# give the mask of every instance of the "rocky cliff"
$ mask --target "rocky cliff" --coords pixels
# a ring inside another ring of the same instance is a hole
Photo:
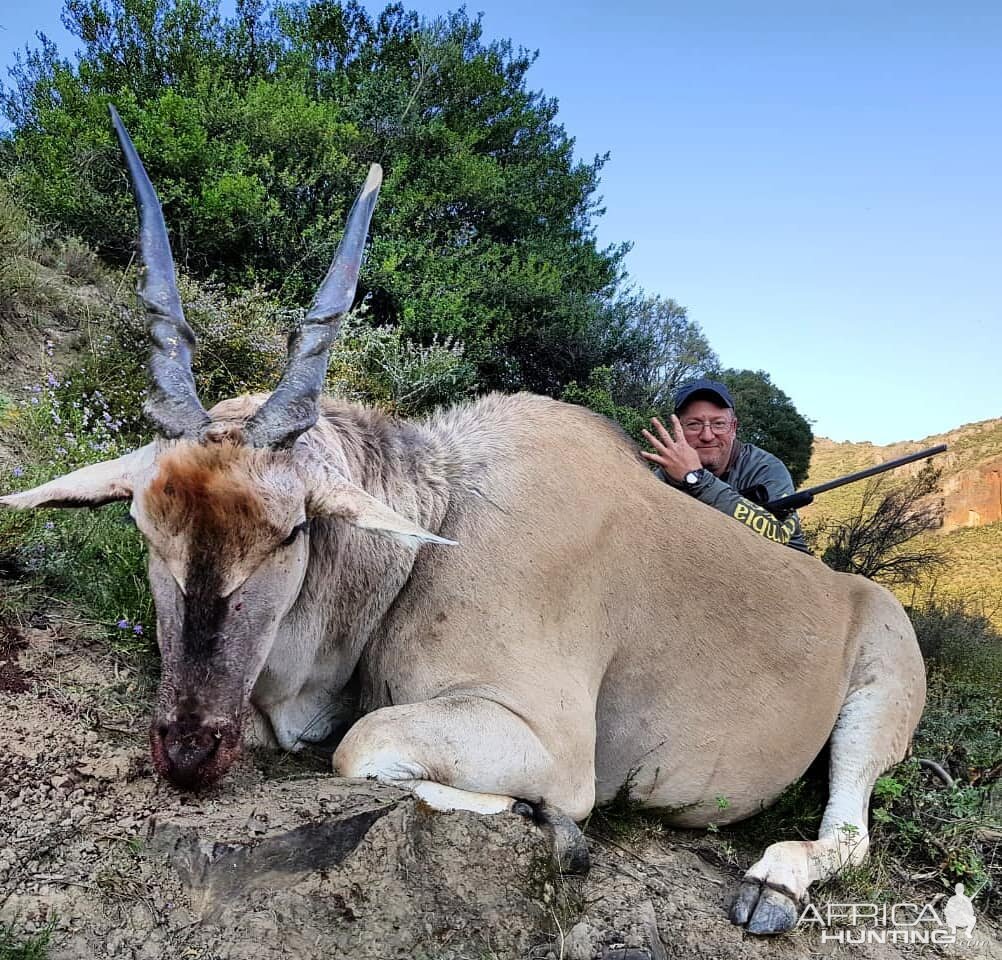
[[[948,532],[957,528],[982,526],[1002,520],[1002,455],[943,479],[945,508],[943,532]]]
[[[981,527],[1002,521],[1002,417],[965,425],[945,434],[933,435],[918,441],[905,441],[883,446],[870,443],[835,442],[825,438],[816,438],[807,485],[818,484],[842,475],[943,443],[948,445],[947,452],[935,457],[933,462],[941,469],[944,501],[944,517],[941,532],[945,534],[962,528]],[[857,503],[866,482],[835,490],[819,499],[816,509],[820,514],[845,515]],[[903,467],[893,472],[892,478],[913,474],[922,468],[924,461]]]

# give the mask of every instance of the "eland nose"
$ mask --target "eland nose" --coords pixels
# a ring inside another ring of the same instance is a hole
[[[219,748],[221,737],[216,730],[193,718],[163,724],[156,732],[162,742],[163,755],[166,761],[166,776],[179,787],[189,789],[199,786],[204,780],[205,770]]]

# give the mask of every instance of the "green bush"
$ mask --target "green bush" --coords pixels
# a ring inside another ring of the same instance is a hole
[[[29,216],[22,204],[17,201],[6,183],[0,181],[0,312],[9,309],[19,302],[43,303],[47,300],[45,286],[40,277],[37,265],[39,255],[45,250],[45,240],[43,232]]]
[[[81,325],[78,354],[69,368],[58,376],[52,370],[23,397],[0,397],[0,439],[7,452],[0,470],[0,489],[5,492],[35,486],[79,467],[119,456],[151,440],[153,432],[142,415],[149,341],[130,293],[110,295],[91,319]],[[102,624],[119,644],[145,646],[154,618],[146,575],[144,542],[128,520],[127,506],[119,504],[96,510],[0,511],[0,562],[37,585],[34,598],[22,597],[20,603],[37,603],[49,595],[71,601],[87,617]],[[187,316],[198,337],[194,371],[198,391],[207,409],[223,397],[274,389],[286,360],[285,331],[301,320],[303,311],[283,309],[274,297],[257,287],[229,296],[220,286],[196,282],[182,274],[178,282]],[[348,318],[331,354],[328,388],[350,399],[376,403],[399,415],[418,415],[440,404],[471,395],[475,385],[473,366],[465,361],[463,344],[452,337],[423,346],[406,339],[398,328],[370,327],[360,315]],[[117,287],[131,286],[131,276]]]
[[[988,789],[992,779],[1002,776],[1002,636],[993,623],[980,613],[971,611],[958,601],[950,600],[932,604],[910,611],[927,662],[929,685],[926,709],[915,739],[915,754],[937,759],[948,766],[958,779]]]
[[[273,296],[256,286],[229,295],[220,285],[200,283],[183,276],[179,285],[186,316],[198,339],[193,368],[197,392],[207,410],[224,398],[250,393],[268,392],[277,385],[286,357],[284,328],[289,327],[296,317],[290,317]],[[148,346],[143,332],[141,348],[145,357]]]
[[[99,283],[104,277],[104,268],[96,252],[80,239],[73,237],[59,241],[53,260],[53,265],[66,277],[95,284]]]
[[[44,960],[48,955],[48,951],[52,930],[50,925],[39,932],[31,934],[26,934],[19,932],[13,923],[0,923],[0,960]]]
[[[908,610],[927,664],[947,667],[951,672],[979,676],[1002,670],[1002,634],[985,613],[956,598],[931,599]]]
[[[583,386],[574,381],[565,387],[560,396],[561,401],[586,407],[618,423],[624,431],[636,440],[640,440],[642,430],[650,427],[650,417],[655,416],[655,410],[647,406],[643,410],[617,403],[615,398],[614,373],[610,367],[598,367],[592,371],[587,381]]]
[[[400,329],[388,326],[371,327],[362,315],[346,318],[331,354],[327,382],[328,392],[343,398],[373,403],[401,416],[413,416],[425,413],[436,407],[471,397],[477,384],[475,367],[466,360],[464,344],[456,338],[433,336],[429,345],[421,345],[404,337]]]
[[[986,793],[975,785],[956,781],[952,787],[932,779],[915,758],[898,765],[879,779],[874,790],[871,812],[871,848],[880,856],[891,855],[924,873],[932,871],[944,889],[961,881],[972,896],[983,894],[982,905],[997,903],[999,876],[991,877],[989,870],[993,855],[998,853],[998,843],[985,839],[987,827]]]
[[[232,288],[262,284],[288,305],[305,307],[328,268],[347,213],[371,160],[384,165],[385,179],[360,288],[370,293],[374,326],[402,327],[404,337],[426,346],[459,336],[484,385],[557,393],[564,384],[618,358],[623,338],[608,335],[610,302],[627,246],[598,247],[594,234],[601,158],[576,160],[572,140],[557,119],[557,104],[526,86],[533,56],[505,42],[485,42],[480,22],[462,10],[430,22],[396,4],[373,16],[356,2],[248,4],[222,23],[217,0],[73,0],[63,13],[78,50],[64,61],[51,46],[27,54],[0,90],[0,105],[11,126],[0,160],[34,213],[123,265],[131,256],[136,223],[106,109],[115,102],[160,194],[178,262],[201,280],[217,278]]]
[[[45,594],[52,592],[79,605],[91,618],[106,624],[129,623],[131,645],[153,621],[151,600],[144,573],[145,549],[141,538],[128,521],[126,506],[115,504],[97,511],[53,510],[19,512],[0,511],[0,555],[6,556],[6,565],[34,578]],[[0,487],[6,491],[30,487],[81,466],[122,455],[135,446],[123,420],[111,414],[114,408],[100,389],[84,390],[71,378],[60,381],[50,374],[47,384],[34,384],[27,399],[4,406],[0,427],[5,444],[13,451],[14,463],[0,474]]]

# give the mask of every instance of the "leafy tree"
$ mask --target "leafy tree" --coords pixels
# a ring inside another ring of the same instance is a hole
[[[234,18],[222,19],[217,0],[66,0],[62,20],[83,45],[72,63],[47,42],[17,63],[1,104],[13,129],[1,151],[9,175],[34,212],[122,263],[130,257],[136,224],[105,108],[113,101],[130,129],[161,197],[179,263],[196,277],[213,277],[229,285],[259,284],[290,306],[306,304],[326,271],[349,205],[370,161],[382,163],[386,177],[360,286],[374,325],[400,327],[404,336],[430,345],[435,336],[461,338],[484,387],[525,388],[556,394],[570,381],[586,382],[593,368],[626,361],[636,341],[614,301],[626,247],[598,248],[593,223],[602,212],[595,196],[604,157],[578,163],[553,101],[525,87],[532,56],[506,42],[484,42],[480,22],[461,11],[429,23],[395,3],[373,18],[354,0],[313,0],[293,4],[240,0]]]
[[[661,412],[671,407],[676,389],[685,381],[711,374],[718,366],[718,360],[698,324],[688,318],[686,308],[672,299],[640,294],[625,300],[620,306],[628,318],[628,323],[635,341],[626,359],[616,367],[616,391],[621,402],[636,408]]]
[[[670,299],[618,294],[626,245],[599,249],[594,236],[601,157],[575,162],[572,141],[558,122],[556,102],[526,88],[532,56],[504,41],[484,42],[480,21],[460,11],[429,23],[395,3],[373,17],[355,0],[239,0],[233,18],[220,17],[218,0],[65,0],[63,22],[82,44],[71,62],[46,42],[19,61],[0,99],[13,131],[0,145],[0,158],[14,187],[36,214],[123,264],[132,256],[136,221],[106,106],[113,101],[129,127],[161,197],[179,265],[197,279],[211,278],[229,288],[262,290],[291,314],[308,303],[331,259],[349,205],[370,161],[379,160],[386,173],[360,289],[373,329],[392,328],[417,347],[460,341],[480,388],[531,389],[560,397],[570,384],[600,405],[611,403],[624,423],[662,411],[679,381],[715,367],[716,359],[697,324]]]
[[[728,386],[734,399],[739,423],[739,437],[771,452],[784,462],[791,474],[795,485],[800,485],[807,476],[813,439],[810,423],[796,409],[789,397],[773,383],[767,372],[759,371],[726,369],[719,374],[719,379]]]
[[[941,527],[944,507],[939,470],[928,463],[916,475],[887,491],[887,475],[876,477],[867,484],[857,511],[847,520],[834,522],[812,534],[815,541],[823,538],[827,540],[821,555],[824,562],[836,570],[859,574],[890,585],[915,584],[933,569],[947,563],[943,549],[935,544],[923,543],[920,547],[913,543],[916,537]]]

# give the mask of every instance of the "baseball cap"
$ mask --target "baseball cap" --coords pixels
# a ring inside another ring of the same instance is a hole
[[[674,412],[676,413],[699,394],[708,394],[706,398],[727,408],[734,409],[734,402],[726,386],[722,383],[708,379],[701,378],[682,385],[675,393]]]

